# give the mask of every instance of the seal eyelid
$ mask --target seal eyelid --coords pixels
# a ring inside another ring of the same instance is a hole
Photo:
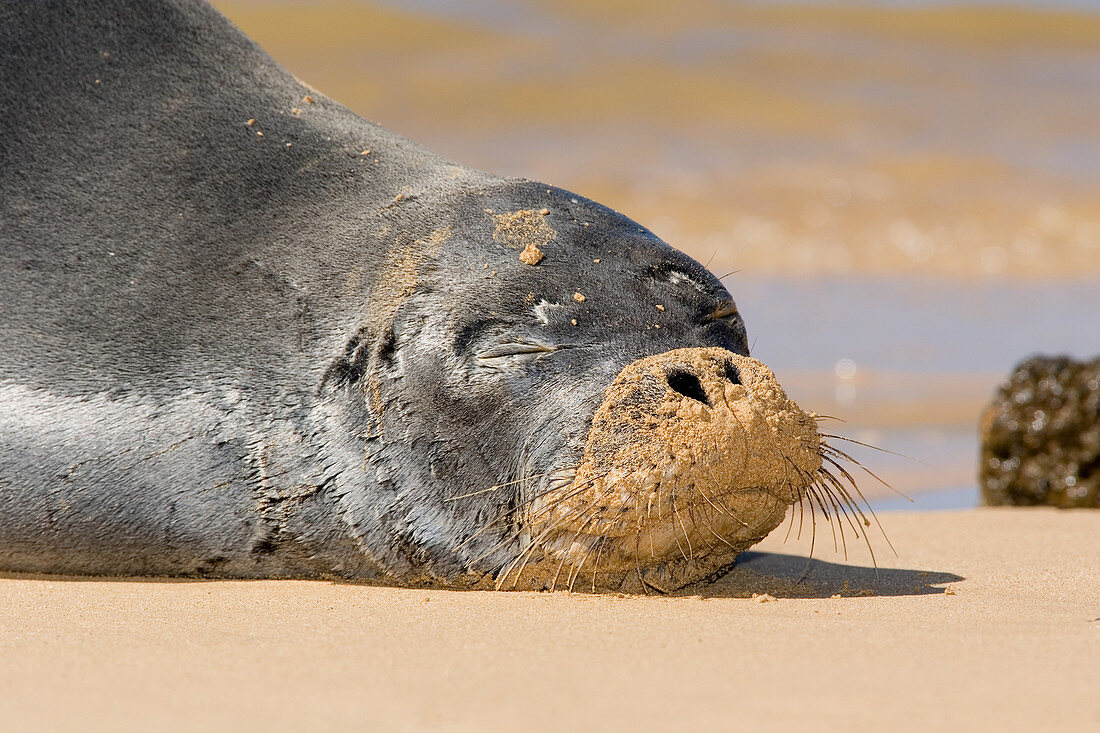
[[[704,317],[704,322],[712,322],[718,320],[735,316],[739,316],[739,312],[735,302],[732,300],[728,300],[721,303],[710,313]]]
[[[477,354],[479,360],[497,359],[517,356],[542,354],[557,351],[560,347],[556,345],[528,342],[508,342],[495,345]]]

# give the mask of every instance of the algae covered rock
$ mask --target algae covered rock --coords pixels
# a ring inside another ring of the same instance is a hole
[[[1044,505],[1062,507],[1100,507],[1100,358],[1083,362],[1067,357],[1036,356],[1022,362],[1001,386],[982,416],[980,481],[983,500],[988,505]]]

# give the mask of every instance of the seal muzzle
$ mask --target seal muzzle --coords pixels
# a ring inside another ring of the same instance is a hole
[[[596,410],[576,474],[570,483],[552,488],[528,503],[524,521],[532,542],[552,565],[568,565],[571,585],[578,575],[592,576],[593,583],[635,571],[641,583],[666,590],[699,579],[731,563],[737,554],[761,539],[781,522],[788,506],[798,501],[821,467],[821,443],[814,418],[789,399],[769,369],[758,361],[718,348],[688,348],[643,358],[628,365],[605,391],[603,403]]]

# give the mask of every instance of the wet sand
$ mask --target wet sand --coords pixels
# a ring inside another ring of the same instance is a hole
[[[0,716],[8,730],[443,730],[866,730],[1089,730],[1100,724],[1095,686],[1100,663],[1100,511],[989,510],[888,514],[881,517],[900,556],[891,556],[880,536],[875,543],[880,569],[876,577],[865,551],[852,546],[848,561],[832,553],[831,538],[819,527],[815,557],[802,583],[809,537],[784,543],[782,529],[746,556],[735,570],[694,597],[620,597],[603,595],[424,591],[296,581],[223,582],[132,581],[5,577],[0,582]],[[752,599],[752,593],[767,593],[779,600]]]

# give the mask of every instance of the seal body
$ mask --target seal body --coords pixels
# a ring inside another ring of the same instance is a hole
[[[405,583],[497,583],[506,569],[533,587],[547,584],[553,565],[615,587],[653,570],[671,586],[702,576],[771,529],[820,466],[814,424],[748,356],[744,326],[728,293],[707,270],[632,221],[582,197],[540,183],[495,177],[450,162],[360,117],[295,80],[212,8],[194,0],[54,0],[0,5],[0,99],[0,444],[0,565],[4,570],[96,574],[174,574],[242,577],[333,576]],[[774,455],[745,474],[730,463],[734,438]],[[647,502],[661,518],[623,520]],[[738,492],[761,499],[741,506],[725,500]],[[713,444],[690,440],[692,425],[701,426]],[[703,492],[682,503],[693,485]]]

